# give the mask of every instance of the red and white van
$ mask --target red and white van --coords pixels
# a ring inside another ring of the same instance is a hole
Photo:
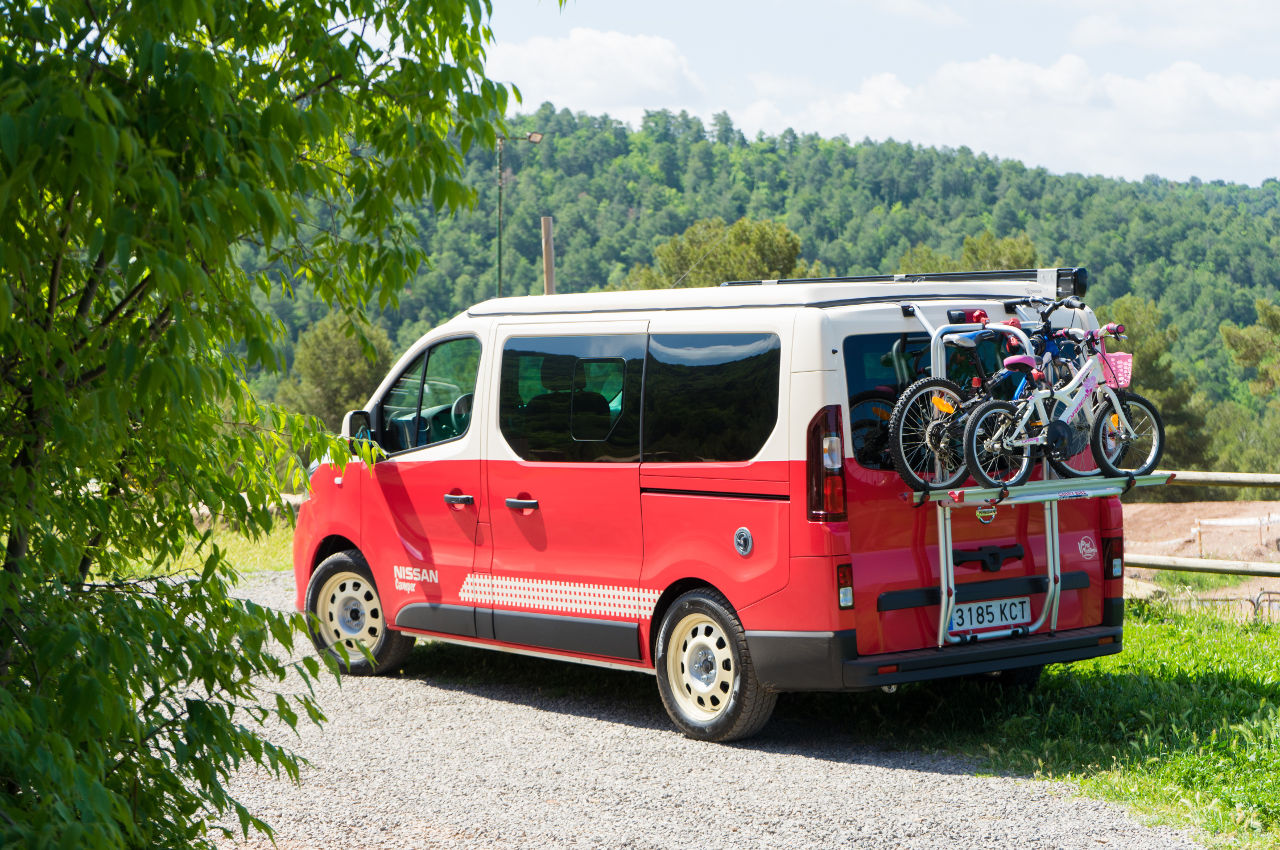
[[[487,300],[428,333],[405,353],[362,411],[348,414],[345,436],[371,436],[382,449],[376,464],[320,465],[299,517],[294,547],[298,607],[315,615],[318,648],[346,647],[352,672],[372,672],[355,643],[365,644],[381,670],[400,664],[417,637],[657,674],[660,696],[677,727],[692,737],[720,741],[754,734],[767,722],[778,692],[859,690],[978,673],[1033,684],[1043,666],[1119,652],[1122,638],[1122,519],[1116,480],[1034,481],[1015,493],[937,493],[920,506],[891,466],[883,437],[893,396],[930,367],[929,333],[968,310],[1003,316],[1011,299],[1083,294],[1084,270],[1051,270],[803,281],[762,281],[716,288],[561,295]],[[1098,326],[1087,308],[1070,319]]]

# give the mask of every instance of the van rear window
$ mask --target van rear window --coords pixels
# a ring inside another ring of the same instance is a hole
[[[899,395],[912,383],[931,374],[930,338],[923,334],[892,333],[853,335],[845,338],[843,353],[848,393],[853,458],[862,466],[869,469],[886,470],[893,468],[889,447],[888,418]],[[991,374],[999,368],[1000,351],[998,342],[981,342],[975,350],[947,346],[947,375],[953,381],[965,385],[980,372],[974,357],[976,352],[984,374]]]
[[[643,459],[647,462],[729,462],[750,460],[758,454],[773,431],[778,417],[780,341],[776,333],[728,334],[653,334],[650,339],[646,368],[643,431]]]

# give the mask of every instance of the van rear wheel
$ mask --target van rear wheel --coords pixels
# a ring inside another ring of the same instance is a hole
[[[685,593],[676,599],[664,615],[656,643],[655,670],[660,696],[671,719],[682,732],[692,738],[709,741],[728,741],[753,736],[766,724],[775,707],[777,695],[764,689],[757,679],[741,625],[731,606],[722,594],[708,587]]]

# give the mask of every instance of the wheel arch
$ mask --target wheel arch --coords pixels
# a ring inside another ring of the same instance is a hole
[[[331,556],[341,551],[352,550],[364,557],[355,543],[343,535],[333,534],[323,538],[317,546],[312,556],[308,569],[308,580],[322,562]]]
[[[654,663],[656,652],[656,644],[662,621],[667,611],[678,597],[691,590],[702,588],[709,588],[715,590],[728,598],[721,589],[717,587],[710,581],[696,577],[687,577],[674,582],[665,589],[655,605],[650,622],[648,638],[648,656],[650,663]]]

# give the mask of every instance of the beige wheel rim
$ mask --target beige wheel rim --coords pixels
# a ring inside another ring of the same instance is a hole
[[[382,607],[373,583],[357,573],[345,571],[335,574],[324,583],[318,598],[316,612],[325,644],[329,646],[341,643],[357,657],[356,642],[362,644],[371,651],[375,648],[384,630]]]
[[[705,722],[713,720],[723,714],[728,707],[736,673],[736,664],[728,637],[720,626],[706,614],[694,613],[682,618],[672,633],[667,653],[666,672],[673,695],[682,713],[694,720]]]

